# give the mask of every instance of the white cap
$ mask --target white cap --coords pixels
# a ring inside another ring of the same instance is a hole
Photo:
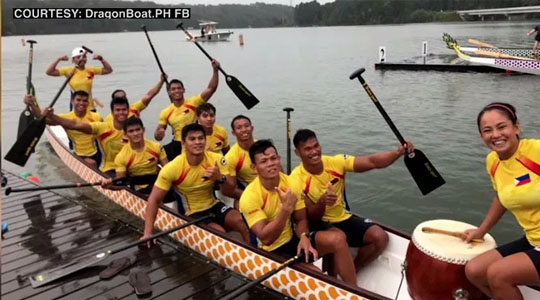
[[[82,55],[85,51],[83,48],[79,47],[72,49],[72,58],[78,56]]]

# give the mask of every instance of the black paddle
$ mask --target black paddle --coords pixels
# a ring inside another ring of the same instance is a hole
[[[5,191],[5,195],[10,195],[11,193],[31,191],[48,190],[58,189],[86,187],[100,185],[102,184],[102,181],[98,181],[93,183],[83,183],[67,184],[59,185],[41,186],[16,189],[18,188],[12,189],[11,187],[7,187]],[[112,184],[118,186],[127,185],[129,181],[129,178],[124,177],[120,178],[113,179]]]
[[[304,257],[303,252],[289,259],[280,265],[276,268],[263,275],[257,279],[252,281],[237,289],[231,293],[226,295],[221,295],[215,299],[227,300],[234,299],[252,287],[260,283],[269,278],[283,269],[296,262],[300,260]]]
[[[445,181],[421,150],[415,149],[412,153],[408,153],[404,158],[405,164],[420,190],[423,195],[427,194],[444,184]],[[363,67],[354,72],[348,77],[352,80],[358,78],[363,87],[375,105],[402,145],[406,145],[406,142],[374,94],[361,75],[365,70]]]
[[[21,113],[19,119],[18,129],[17,136],[19,139],[24,131],[35,118],[33,114],[29,105],[26,105],[26,107]],[[28,72],[26,84],[26,90],[27,94],[31,94],[35,97],[35,91],[34,87],[32,83],[32,75],[33,53],[33,45],[38,42],[32,40],[26,40],[30,45],[28,63]]]
[[[33,120],[23,132],[23,133],[16,141],[6,155],[5,159],[20,166],[24,166],[30,156],[33,152],[38,142],[44,131],[46,123],[45,117],[43,116]],[[55,96],[51,103],[48,107],[53,107],[66,86],[76,72],[77,68],[74,68],[73,72],[68,76]],[[93,53],[93,51],[83,46],[84,52],[81,56],[78,65],[86,55],[88,53]]]
[[[255,106],[259,101],[238,79],[231,75],[228,75],[220,66],[219,69],[226,78],[226,82],[229,87],[238,98],[244,105],[248,110]],[[207,57],[212,62],[212,58],[202,47],[198,42],[194,40],[192,35],[187,31],[183,27],[183,23],[179,23],[176,27],[183,30],[186,35],[190,37],[195,44]]]
[[[168,230],[160,232],[146,238],[135,241],[119,248],[99,253],[84,261],[77,263],[73,263],[62,266],[49,271],[34,275],[29,277],[32,287],[36,288],[61,278],[95,264],[103,260],[112,255],[130,248],[147,242],[179,230],[207,219],[215,217],[210,213],[208,216],[201,217]]]
[[[286,134],[287,142],[287,174],[291,174],[291,126],[290,113],[295,110],[294,109],[290,107],[287,107],[282,110],[286,112],[286,124],[287,136]]]
[[[160,62],[159,58],[151,41],[145,25],[144,24],[140,26],[144,31],[152,51],[162,75],[166,75],[165,74],[164,70]],[[164,77],[167,88],[169,85],[169,83],[166,77]]]

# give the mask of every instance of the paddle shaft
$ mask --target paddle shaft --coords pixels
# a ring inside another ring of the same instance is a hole
[[[164,69],[163,68],[160,62],[159,58],[151,40],[148,33],[145,25],[142,25],[141,27],[144,31],[148,41],[159,68],[162,74],[165,75]],[[169,86],[169,82],[168,82],[167,78],[164,77],[167,88]]]
[[[32,74],[33,58],[33,44],[38,42],[31,40],[26,41],[29,43],[30,43],[29,56],[28,60],[29,64],[28,68],[27,85],[27,94],[33,93],[32,92],[33,87],[31,82],[32,78]]]
[[[187,30],[185,30],[182,23],[181,23],[177,25],[177,28],[181,28],[184,32],[187,36],[188,35],[195,44],[204,54],[211,62],[213,59],[205,50],[193,37]],[[219,66],[218,68],[221,73],[226,77],[230,76]]]
[[[204,216],[185,223],[176,227],[163,231],[159,232],[148,237],[143,239],[138,240],[124,246],[120,247],[116,249],[107,251],[107,253],[111,255],[122,251],[127,249],[153,240],[159,237],[166,235],[184,228],[202,221],[211,218],[215,217],[212,213],[208,215]]]
[[[468,41],[469,43],[477,45],[482,47],[489,48],[498,48],[494,46],[490,44],[489,44],[473,39],[468,39]]]
[[[291,124],[290,113],[295,110],[291,107],[287,107],[282,110],[286,112],[286,126],[287,134],[286,132],[287,144],[287,174],[291,174]]]
[[[429,227],[423,227],[422,230],[422,232],[429,233],[433,233],[446,235],[456,237],[464,240],[466,237],[466,235],[462,232],[446,231],[448,230],[437,229]],[[474,239],[471,241],[476,242],[484,242],[484,239]]]
[[[35,191],[44,190],[48,190],[68,188],[75,188],[92,186],[101,185],[103,181],[96,181],[98,182],[90,183],[81,183],[67,184],[57,185],[43,186],[31,187],[27,188],[13,189],[9,187],[5,190],[5,194],[8,195],[15,192]],[[113,180],[113,185],[125,185],[126,183],[126,178],[118,178]]]
[[[375,105],[397,138],[402,145],[403,145],[407,144],[403,137],[400,133],[397,128],[384,109],[371,89],[360,74],[359,73],[357,77],[363,87],[369,96],[372,101]]]
[[[270,271],[259,278],[255,280],[250,282],[224,297],[219,297],[219,299],[225,300],[229,300],[234,299],[252,287],[260,283],[269,278],[283,269],[288,266],[299,260],[299,259],[304,256],[300,255],[298,255],[289,259],[280,265],[275,269],[271,271]]]

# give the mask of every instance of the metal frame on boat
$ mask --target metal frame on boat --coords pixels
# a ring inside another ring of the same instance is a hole
[[[289,266],[263,282],[265,286],[294,299],[302,299],[387,300],[391,299],[402,300],[410,300],[407,283],[404,277],[406,253],[411,237],[404,233],[389,227],[379,224],[389,234],[389,243],[385,251],[374,261],[362,269],[357,275],[357,283],[360,288],[351,286],[342,281],[297,265]],[[171,234],[172,238],[224,267],[253,280],[258,278],[279,266],[285,260],[275,255],[245,244],[227,235],[202,225],[193,225]],[[47,126],[45,133],[54,150],[63,162],[86,182],[96,182],[105,178],[101,172],[88,166],[79,158],[72,153],[67,146],[68,141],[66,132],[59,126]],[[143,220],[146,207],[146,199],[128,189],[113,191],[94,186],[100,193]],[[157,214],[155,225],[162,231],[187,223],[191,219],[181,215],[162,205]],[[520,287],[526,300],[540,299],[540,291],[527,287]],[[351,249],[355,254],[357,249]]]
[[[506,70],[511,71],[525,73],[529,74],[540,75],[540,61],[532,59],[515,57],[513,58],[491,58],[487,57],[471,56],[464,53],[463,52],[455,39],[454,39],[449,35],[445,33],[443,36],[443,40],[447,43],[448,48],[453,49],[460,58],[467,61],[478,64],[487,65]],[[495,56],[497,54],[494,52]]]

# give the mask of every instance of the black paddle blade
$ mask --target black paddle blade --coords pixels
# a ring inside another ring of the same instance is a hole
[[[229,87],[244,105],[248,110],[255,106],[260,101],[235,77],[227,74],[226,78],[226,82]]]
[[[17,138],[20,138],[23,133],[27,127],[31,124],[31,122],[35,120],[35,118],[28,106],[21,112],[19,119],[18,129],[17,134]]]
[[[17,140],[10,150],[8,152],[4,158],[7,160],[20,166],[24,166],[33,151],[45,129],[45,118],[40,118],[32,121]]]
[[[445,181],[439,173],[428,159],[424,154],[424,153],[417,149],[415,149],[413,153],[404,156],[405,164],[420,190],[423,195],[426,195],[432,191],[445,184]]]

